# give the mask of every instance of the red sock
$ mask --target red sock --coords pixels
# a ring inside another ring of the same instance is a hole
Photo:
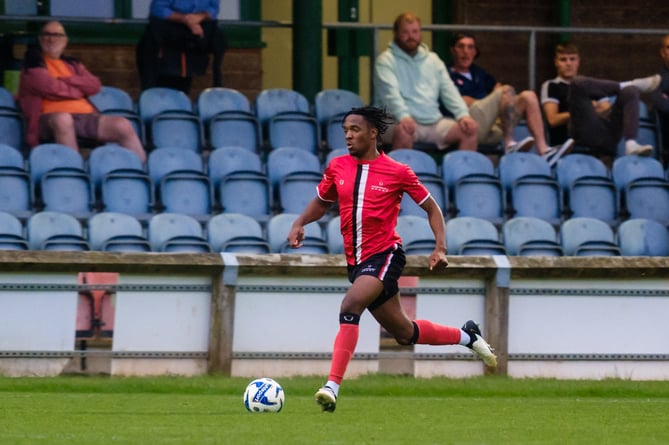
[[[461,331],[459,328],[448,326],[435,324],[427,320],[414,320],[414,321],[418,327],[419,333],[416,343],[419,344],[444,345],[459,344],[461,337]]]
[[[329,379],[339,384],[342,382],[344,374],[353,354],[358,341],[359,331],[359,326],[352,324],[340,324],[340,328],[334,342],[333,354],[330,372]]]

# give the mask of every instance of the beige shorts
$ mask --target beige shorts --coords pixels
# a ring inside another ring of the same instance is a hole
[[[433,124],[429,125],[418,124],[414,136],[414,143],[422,143],[435,144],[441,151],[449,146],[445,142],[446,136],[452,127],[458,123],[455,120],[447,118],[443,118]],[[392,138],[394,130],[396,124],[391,124],[381,138],[383,144],[392,144]]]
[[[503,129],[501,121],[499,117],[500,111],[500,105],[502,97],[502,88],[497,88],[486,97],[476,101],[469,107],[469,112],[471,116],[477,123],[479,127],[477,136],[479,144],[497,144],[503,140]]]

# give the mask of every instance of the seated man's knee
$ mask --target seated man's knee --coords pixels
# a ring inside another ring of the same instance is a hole
[[[54,113],[50,113],[48,116],[48,124],[51,129],[56,132],[61,131],[72,130],[74,127],[74,121],[73,116],[69,113],[59,112]]]
[[[640,98],[640,90],[636,87],[632,86],[628,86],[621,89],[620,93],[618,94],[618,98],[624,102],[632,100],[638,101]]]

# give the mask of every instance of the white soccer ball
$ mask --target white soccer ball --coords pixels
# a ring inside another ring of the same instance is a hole
[[[273,379],[264,377],[256,379],[250,382],[246,388],[243,399],[246,409],[250,412],[279,412],[283,407],[285,398],[285,394],[280,384]]]

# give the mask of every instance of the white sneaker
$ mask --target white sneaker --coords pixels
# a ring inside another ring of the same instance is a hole
[[[513,141],[507,145],[505,151],[506,153],[519,152],[526,152],[530,150],[533,146],[535,142],[534,137],[529,136],[518,142]]]
[[[653,152],[653,146],[649,145],[642,145],[632,139],[630,139],[625,142],[625,155],[651,156]]]
[[[623,82],[623,85],[631,85],[636,87],[643,93],[650,93],[656,90],[659,86],[661,81],[661,77],[658,73],[647,77],[633,79],[627,82]]]
[[[574,139],[569,138],[562,144],[549,147],[548,151],[541,156],[546,160],[551,167],[563,156],[569,153],[573,149],[574,145]]]
[[[317,403],[321,406],[322,411],[327,412],[334,412],[336,407],[336,403],[337,397],[332,389],[328,386],[322,386],[315,394],[315,399]]]
[[[488,367],[496,367],[497,361],[493,348],[482,338],[480,330],[477,323],[472,320],[469,320],[462,326],[462,330],[466,332],[470,337],[470,341],[466,346],[476,353]]]

